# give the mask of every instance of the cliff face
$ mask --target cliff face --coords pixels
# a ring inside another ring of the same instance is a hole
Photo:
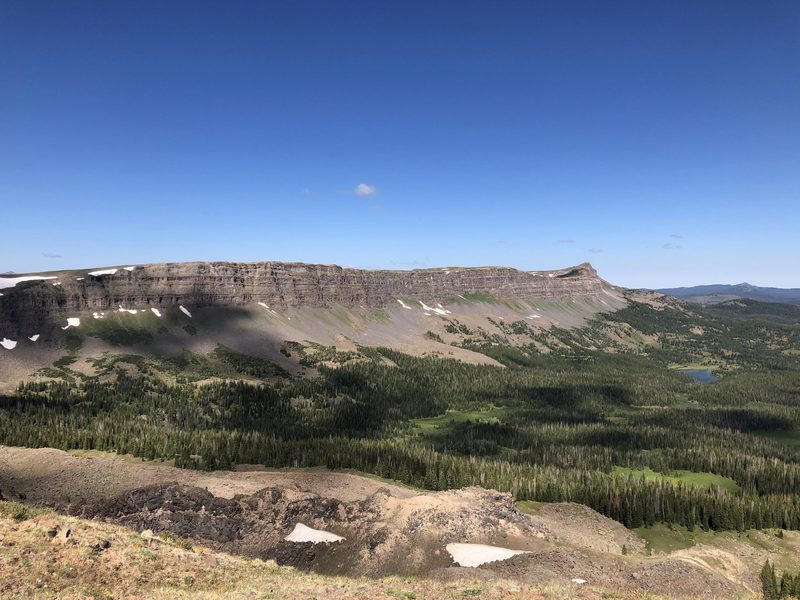
[[[603,282],[589,263],[563,270],[544,272],[527,272],[497,267],[430,269],[407,271],[376,271],[352,269],[330,265],[266,262],[256,263],[189,263],[157,264],[115,269],[113,273],[95,275],[79,271],[51,273],[52,279],[25,282],[3,289],[0,298],[0,335],[9,335],[49,323],[63,323],[68,316],[115,309],[120,305],[129,308],[164,307],[181,304],[187,307],[248,305],[260,302],[279,308],[302,306],[325,307],[337,305],[375,307],[394,305],[398,298],[418,299],[430,303],[442,302],[462,294],[485,292],[502,299],[560,299],[601,295]]]

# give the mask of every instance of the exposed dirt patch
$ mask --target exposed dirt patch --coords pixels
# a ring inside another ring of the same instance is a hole
[[[584,505],[573,503],[543,504],[532,518],[535,522],[543,527],[548,538],[581,548],[598,552],[617,554],[622,554],[624,548],[627,553],[640,553],[646,545],[642,539],[619,523],[603,516]]]
[[[722,575],[709,569],[704,565],[696,562],[674,558],[645,562],[629,572],[630,584],[645,591],[653,593],[663,593],[667,592],[672,596],[678,598],[732,598],[739,597],[746,591],[741,587]]]

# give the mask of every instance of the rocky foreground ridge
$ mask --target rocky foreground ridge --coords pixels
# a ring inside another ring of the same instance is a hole
[[[46,279],[24,281],[11,285],[10,278],[27,277],[14,274],[0,277],[0,334],[10,335],[22,329],[31,329],[83,313],[116,309],[120,306],[163,307],[182,305],[189,307],[249,305],[260,302],[279,308],[304,306],[325,307],[338,305],[380,308],[396,304],[399,298],[411,298],[434,303],[467,294],[486,293],[500,299],[560,299],[601,295],[604,282],[589,263],[554,271],[528,272],[510,268],[496,267],[424,269],[407,271],[350,269],[332,265],[269,262],[247,263],[215,262],[157,264],[91,270],[77,270],[35,274]]]
[[[82,548],[76,573],[94,573],[117,552],[124,571],[106,573],[108,580],[141,581],[130,569],[139,554],[132,545],[143,541],[153,553],[168,545],[188,549],[198,544],[204,549],[183,557],[179,581],[183,581],[194,557],[213,551],[224,552],[229,565],[238,555],[329,575],[380,578],[397,575],[425,578],[455,585],[460,579],[483,591],[479,597],[526,598],[637,598],[654,594],[678,598],[745,598],[759,586],[757,573],[764,561],[792,551],[793,531],[779,544],[774,534],[750,532],[745,539],[756,536],[759,544],[705,536],[705,544],[667,553],[645,551],[645,543],[636,533],[586,507],[569,503],[539,503],[523,512],[510,495],[476,487],[430,493],[351,473],[301,469],[220,471],[204,472],[179,469],[163,463],[138,461],[106,454],[78,455],[48,448],[34,449],[0,446],[0,531],[9,560],[0,562],[0,596],[5,597],[16,588],[10,582],[48,582],[48,598],[64,587],[54,578],[53,561],[40,559],[42,548]],[[3,520],[3,498],[26,503],[9,502],[5,513],[18,519],[41,512],[42,505],[56,510],[42,514],[42,528],[28,545]],[[335,541],[293,537],[299,524],[318,533],[335,534]],[[490,594],[490,581],[513,581],[518,594]],[[462,598],[476,594],[450,592],[420,590],[419,598]],[[168,582],[167,573],[150,557],[143,566],[148,573],[158,573],[162,585]],[[484,555],[488,547],[515,551],[509,559]],[[334,597],[329,589],[326,594],[274,594],[281,598]],[[526,585],[547,585],[551,593],[542,595],[523,591]],[[31,566],[42,567],[32,578],[26,575]],[[364,591],[335,597],[367,597]],[[79,521],[63,515],[90,517],[92,521]],[[110,531],[111,524],[129,529]],[[163,597],[141,593],[138,597]],[[56,557],[64,567],[65,556]],[[475,565],[462,564],[475,558]]]

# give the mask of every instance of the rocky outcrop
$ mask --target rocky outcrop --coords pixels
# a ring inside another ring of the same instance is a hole
[[[279,486],[266,487],[256,493],[237,495],[230,499],[217,497],[202,488],[176,484],[156,484],[128,492],[116,498],[94,502],[57,505],[57,509],[71,514],[108,520],[141,531],[160,533],[167,532],[224,552],[275,560],[279,563],[326,573],[378,576],[388,574],[416,575],[451,566],[453,560],[443,551],[448,543],[477,540],[497,543],[512,540],[525,551],[543,548],[543,533],[530,517],[517,508],[511,495],[475,487],[418,495],[402,500],[393,497],[388,489],[379,490],[362,500],[345,502],[306,491]],[[293,542],[286,538],[298,523],[317,530],[336,534],[341,540],[333,543]]]
[[[23,329],[29,331],[48,323],[62,323],[66,317],[117,308],[119,304],[128,307],[165,307],[182,304],[188,307],[249,305],[259,302],[278,308],[301,306],[326,307],[337,305],[379,307],[395,304],[397,298],[410,298],[430,302],[444,302],[449,298],[472,293],[488,293],[500,299],[558,299],[600,295],[603,283],[589,263],[562,270],[545,272],[528,272],[499,267],[428,269],[406,271],[349,269],[331,265],[266,262],[254,263],[196,262],[157,264],[117,269],[112,273],[90,275],[88,271],[73,271],[47,274],[58,278],[24,282],[4,289],[0,301],[0,335],[12,335]]]

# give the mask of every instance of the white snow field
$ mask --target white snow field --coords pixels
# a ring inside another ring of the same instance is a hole
[[[344,537],[328,532],[311,528],[301,523],[297,523],[291,533],[283,539],[287,541],[294,542],[310,542],[314,544],[319,543],[332,543],[345,540]]]
[[[529,553],[528,551],[511,549],[481,544],[459,543],[451,543],[446,546],[446,550],[451,556],[454,562],[463,567],[477,567],[489,563],[508,559],[514,556],[521,554]]]
[[[112,269],[108,269],[93,271],[88,273],[88,275],[95,277],[106,275],[114,275],[119,270],[115,268]]]
[[[9,277],[0,277],[0,289],[4,289],[13,287],[19,283],[28,281],[47,280],[57,279],[57,276],[37,276],[33,275],[31,276]]]
[[[1,346],[8,350],[11,350],[15,348],[17,344],[17,341],[15,341],[8,339],[4,337],[0,342],[0,346]]]

